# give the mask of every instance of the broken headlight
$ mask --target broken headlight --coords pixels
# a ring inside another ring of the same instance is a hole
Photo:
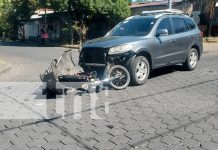
[[[123,45],[110,48],[108,53],[109,55],[116,54],[124,53],[130,51],[132,49],[133,45],[129,44],[125,44],[127,45]]]

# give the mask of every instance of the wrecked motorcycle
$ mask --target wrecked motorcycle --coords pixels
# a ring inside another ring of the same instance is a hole
[[[94,68],[81,65],[80,66],[83,70],[79,70],[77,65],[75,63],[72,56],[73,50],[66,50],[58,60],[56,59],[52,60],[52,61],[48,68],[44,73],[40,75],[41,80],[46,83],[47,89],[56,93],[61,93],[68,90],[73,89],[78,89],[89,92],[98,92],[106,87],[110,86],[117,90],[125,89],[129,84],[130,82],[130,75],[127,69],[124,67],[120,65],[115,65],[108,62],[103,66],[105,67],[98,67]]]

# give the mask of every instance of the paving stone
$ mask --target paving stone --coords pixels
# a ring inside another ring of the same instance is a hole
[[[99,142],[92,138],[86,138],[82,140],[84,143],[90,147],[94,147],[94,145],[95,145]]]
[[[201,142],[210,141],[211,139],[211,137],[203,133],[199,134],[195,134],[193,135],[193,139],[197,139],[196,140]]]
[[[10,138],[8,136],[4,135],[1,135],[0,133],[0,141],[10,141]]]
[[[64,144],[64,145],[73,144],[77,143],[74,139],[68,136],[67,136],[64,138],[60,139],[60,142]]]
[[[123,135],[120,135],[116,136],[109,140],[112,142],[116,144],[116,145],[125,144],[129,142],[130,140],[130,139]]]
[[[43,150],[43,148],[39,147],[32,147],[34,148],[29,148],[29,150]]]
[[[190,133],[198,134],[203,132],[203,129],[199,128],[195,126],[190,126],[186,128],[185,127],[185,131],[189,132]]]
[[[154,141],[150,143],[149,143],[147,147],[153,150],[163,150],[167,149],[167,145],[159,141]]]
[[[167,146],[167,150],[188,150],[188,148],[182,145],[172,145],[168,147]]]
[[[218,136],[213,136],[212,139],[212,141],[218,144]]]
[[[211,136],[218,136],[218,130],[214,129],[211,129],[203,131],[206,133],[204,134],[207,134]]]
[[[122,119],[118,122],[120,122],[125,125],[129,124],[130,125],[137,123],[136,122],[136,120],[130,119],[124,118],[126,119]]]
[[[31,138],[27,136],[28,137],[21,137],[14,139],[12,139],[9,141],[15,145],[24,144],[32,140]]]
[[[27,150],[32,149],[23,144],[18,144],[20,145],[15,145],[8,147],[5,149],[3,150]],[[43,150],[42,147],[41,150]]]
[[[197,141],[193,139],[185,139],[183,140],[182,140],[181,144],[189,148],[193,148],[200,147],[200,142]]]
[[[135,131],[139,129],[139,126],[137,124],[133,124],[131,125],[123,125],[122,128],[123,129],[127,131]]]
[[[168,145],[174,145],[179,144],[181,140],[179,139],[174,136],[170,135],[171,136],[166,136],[162,137],[161,141],[164,143],[166,143]]]
[[[52,141],[47,143],[43,145],[42,144],[42,148],[46,150],[57,150],[62,149],[64,145],[61,143],[56,141]]]
[[[11,146],[13,146],[11,145],[13,144],[8,141],[0,141],[0,149],[5,149]]]
[[[81,131],[79,132],[72,132],[73,134],[78,136],[78,137],[82,139],[85,138],[93,137],[97,135],[95,132],[91,131]]]
[[[102,141],[98,143],[94,146],[94,147],[99,150],[112,150],[115,146],[115,144],[109,141]]]
[[[102,141],[106,141],[110,140],[113,136],[107,133],[102,133],[104,134],[99,134],[94,137],[94,139],[100,142]]]
[[[139,131],[142,132],[144,134],[152,134],[157,132],[157,130],[151,127],[147,127],[144,129]]]
[[[25,144],[30,148],[37,147],[41,147],[43,145],[47,143],[44,139],[37,139],[35,140],[29,141]]]
[[[30,134],[29,136],[33,139],[41,139],[45,137],[50,135],[48,132],[44,131],[42,132],[38,132],[34,134]]]
[[[108,127],[104,126],[100,127],[97,127],[92,130],[94,132],[98,134],[109,132],[110,130]]]
[[[133,146],[132,148],[131,146],[127,144],[124,144],[120,145],[114,145],[116,146],[112,149],[115,150],[133,150]],[[146,149],[145,148],[145,150],[146,150]]]
[[[114,136],[121,135],[126,134],[124,133],[128,132],[120,128],[118,129],[119,128],[115,128],[111,129],[108,133],[109,133]]]
[[[206,142],[201,143],[202,148],[209,150],[216,150],[218,148],[218,144],[210,141]]]
[[[144,139],[133,139],[135,140],[131,140],[128,142],[128,146],[129,145],[135,149],[138,149],[139,147],[143,148],[141,147],[147,147],[149,143],[149,142]]]
[[[54,141],[59,141],[64,138],[65,138],[65,136],[61,134],[51,134],[44,137],[44,138],[47,142]]]
[[[200,147],[195,147],[197,148],[192,148],[189,150],[206,150]]]
[[[180,131],[176,131],[174,134],[175,136],[181,139],[190,138],[192,137],[192,134],[182,130]]]
[[[140,139],[144,137],[144,134],[141,133],[136,131],[132,131],[125,133],[125,136],[133,140],[138,139]]]
[[[210,124],[205,122],[203,123],[196,124],[196,126],[205,130],[208,129],[206,130],[211,129],[213,128],[213,125]]]
[[[70,145],[65,145],[60,149],[63,150],[82,150],[86,148],[82,148],[76,144],[68,144]]]

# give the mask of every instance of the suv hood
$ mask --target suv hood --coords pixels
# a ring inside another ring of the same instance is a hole
[[[141,39],[142,39],[142,37],[130,36],[105,36],[107,37],[98,38],[84,43],[83,46],[84,48],[89,47],[106,48],[114,47],[116,46],[125,44],[133,42],[138,41]]]

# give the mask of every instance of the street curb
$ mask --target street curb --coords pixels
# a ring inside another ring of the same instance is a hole
[[[61,47],[65,48],[78,49],[79,51],[79,46],[77,45],[69,45],[65,44],[67,45],[62,45]]]
[[[203,42],[206,43],[218,43],[218,37],[205,37],[204,39],[203,37]]]

